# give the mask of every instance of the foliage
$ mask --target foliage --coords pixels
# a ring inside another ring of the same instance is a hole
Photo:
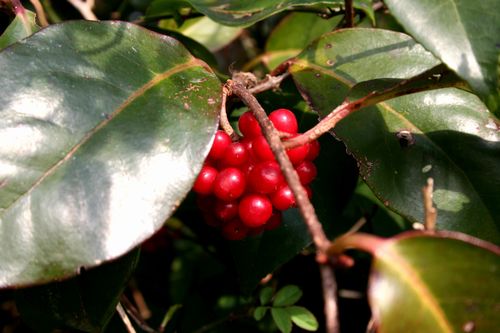
[[[267,112],[284,107],[293,111],[299,120],[300,132],[322,130],[317,180],[312,185],[312,203],[331,244],[330,259],[336,263],[341,332],[365,332],[371,315],[379,332],[423,331],[430,332],[490,332],[500,325],[500,297],[496,285],[500,277],[500,119],[500,31],[498,2],[353,0],[355,27],[347,27],[350,15],[343,1],[275,1],[138,0],[132,1],[96,1],[93,11],[102,22],[78,21],[82,14],[66,2],[41,2],[51,24],[40,29],[30,1],[0,2],[0,10],[9,23],[0,26],[0,252],[0,323],[12,331],[125,331],[123,312],[113,311],[125,307],[138,332],[258,332],[326,331],[320,271],[314,257],[324,251],[313,243],[301,209],[285,210],[281,227],[241,241],[228,241],[206,224],[190,190],[209,152],[224,103],[232,125],[249,106],[243,98],[223,98],[222,90],[230,76],[238,84],[243,76],[250,90],[261,79],[284,76],[280,85],[254,95]],[[408,232],[430,226],[421,190],[429,177],[435,181],[432,202],[437,209],[437,231]]]

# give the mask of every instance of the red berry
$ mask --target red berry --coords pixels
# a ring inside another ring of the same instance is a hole
[[[233,219],[238,216],[238,202],[236,201],[223,201],[217,200],[214,207],[213,207],[215,215],[219,220],[224,221],[228,221]]]
[[[262,134],[261,129],[258,122],[254,116],[251,111],[247,111],[240,116],[238,123],[238,127],[243,136],[247,138],[253,138]]]
[[[228,166],[239,166],[247,162],[248,158],[248,153],[245,145],[239,142],[232,142],[226,149],[220,161],[220,165],[225,167]]]
[[[293,193],[289,187],[288,185],[283,185],[285,186],[280,187],[277,191],[271,194],[270,198],[274,208],[281,211],[285,210],[294,206],[295,204],[295,198]]]
[[[303,185],[307,185],[315,179],[317,175],[317,170],[315,165],[310,161],[305,161],[295,167],[295,169],[300,179],[300,181]]]
[[[274,161],[265,161],[258,164],[252,169],[248,175],[248,184],[251,189],[256,192],[264,194],[273,192],[277,190],[285,181],[284,177],[282,174],[278,163]]]
[[[273,153],[267,141],[264,136],[263,137],[262,135],[255,138],[252,143],[252,149],[253,153],[257,160],[262,161],[270,161],[275,160],[274,154]]]
[[[318,141],[316,140],[309,142],[309,152],[307,156],[306,157],[307,160],[312,161],[316,159],[319,155],[320,151],[320,145]]]
[[[281,225],[282,221],[282,217],[280,212],[274,212],[268,221],[265,225],[265,229],[268,230],[273,230],[277,228]]]
[[[214,167],[204,164],[193,186],[193,191],[200,194],[207,195],[212,193],[213,185],[218,173]]]
[[[255,228],[265,224],[272,215],[272,205],[269,199],[265,196],[257,194],[250,194],[243,197],[240,202],[239,207],[239,215],[242,222],[246,226]]]
[[[213,192],[217,198],[226,201],[230,201],[236,199],[244,193],[246,182],[245,177],[242,171],[238,169],[233,167],[229,167],[219,172],[217,176],[214,181],[213,188]]]
[[[240,240],[245,238],[248,232],[248,227],[247,227],[241,223],[242,222],[237,219],[235,219],[231,221],[222,226],[222,233],[223,237],[229,240]]]
[[[291,162],[295,165],[299,164],[303,161],[305,160],[308,155],[310,147],[309,144],[308,144],[285,150]],[[298,135],[296,135],[291,136],[294,137]]]
[[[231,143],[231,139],[228,134],[221,130],[218,130],[215,135],[215,137],[210,151],[208,155],[208,159],[216,160],[220,159],[223,155],[226,149]]]
[[[278,109],[270,113],[269,118],[274,125],[275,128],[279,131],[294,134],[298,132],[298,124],[295,115],[290,110],[286,109]]]

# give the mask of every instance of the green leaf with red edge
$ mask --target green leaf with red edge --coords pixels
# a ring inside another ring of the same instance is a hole
[[[409,0],[387,0],[386,3],[391,12],[413,37],[439,58],[450,68],[469,83],[474,90],[482,97],[493,112],[500,116],[500,77],[498,69],[500,65],[500,25],[498,21],[500,17],[500,2],[496,0],[470,1],[448,0],[444,1],[426,0],[417,1]]]
[[[500,290],[497,285],[500,280],[500,248],[463,234],[453,233],[444,233],[434,236],[417,233],[409,233],[405,235],[384,241],[374,252],[374,259],[369,286],[369,296],[374,318],[378,325],[378,332],[384,333],[409,331],[416,332],[494,332],[500,326]]]
[[[139,260],[139,250],[135,249],[119,259],[88,270],[82,270],[78,275],[67,280],[54,282],[48,284],[17,290],[15,294],[16,305],[24,321],[37,331],[51,332],[57,329],[70,328],[90,332],[102,331],[115,312],[119,299]]]
[[[91,267],[120,256],[153,234],[175,210],[190,189],[208,151],[218,122],[220,83],[205,63],[191,56],[179,42],[128,23],[75,21],[49,27],[2,51],[0,59],[2,93],[0,97],[0,249],[0,287],[33,284],[73,275],[82,267]]]
[[[362,176],[380,200],[392,209],[414,222],[423,220],[423,209],[420,189],[429,177],[435,178],[434,202],[438,209],[438,228],[462,231],[493,242],[500,242],[500,190],[500,170],[494,166],[500,165],[500,122],[487,109],[475,95],[453,88],[447,88],[398,97],[355,112],[338,123],[334,130],[335,135],[342,140],[358,162]],[[438,61],[407,35],[393,32],[369,29],[349,29],[323,35],[296,58],[290,69],[298,88],[314,110],[324,117],[344,100],[353,86],[364,81],[379,79],[400,79],[413,77],[437,65]]]
[[[22,12],[17,13],[14,19],[5,30],[0,37],[0,50],[31,35],[39,30],[35,20],[36,16],[33,12],[26,10],[22,10]]]

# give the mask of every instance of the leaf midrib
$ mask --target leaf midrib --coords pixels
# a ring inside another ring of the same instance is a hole
[[[89,131],[66,153],[64,157],[60,159],[40,176],[24,193],[20,194],[17,198],[4,208],[3,212],[4,214],[20,200],[30,193],[48,177],[54,173],[67,161],[87,142],[98,132],[102,129],[131,104],[135,100],[141,96],[147,91],[164,80],[175,74],[192,67],[203,67],[205,70],[210,71],[209,67],[202,61],[196,58],[191,58],[189,61],[175,66],[153,77],[139,88],[135,90],[125,99],[123,103],[119,106],[110,114]]]

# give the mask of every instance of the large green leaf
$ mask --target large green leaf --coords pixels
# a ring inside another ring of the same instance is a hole
[[[423,209],[420,190],[429,176],[435,179],[434,201],[438,209],[438,228],[462,231],[495,242],[500,242],[499,226],[500,222],[500,171],[496,166],[500,165],[500,142],[499,121],[492,115],[475,95],[453,88],[448,88],[399,97],[356,112],[340,122],[333,132],[345,143],[358,162],[362,176],[382,202],[412,221],[422,221]],[[437,65],[437,60],[407,35],[388,31],[364,29],[350,29],[324,35],[298,56],[291,68],[292,74],[299,88],[312,107],[323,117],[341,103],[348,94],[349,89],[359,82],[382,78],[391,79],[412,77]]]
[[[320,5],[324,7],[331,7],[338,8],[344,4],[344,0],[284,0],[257,0],[253,1],[241,0],[187,0],[193,7],[213,20],[220,23],[231,26],[247,26],[264,19],[270,16],[288,9],[299,6],[307,6]],[[373,18],[373,11],[369,1],[365,0],[354,0],[354,7],[364,11]]]
[[[323,19],[312,13],[292,13],[283,19],[275,28],[267,40],[265,48],[265,53],[261,57],[263,61],[271,70],[284,61],[297,55],[311,42],[322,34],[333,30],[339,23],[342,17],[338,16],[328,20]],[[294,39],[289,37],[294,35]]]
[[[74,274],[80,267],[89,267],[119,256],[152,235],[176,208],[189,190],[208,150],[217,124],[220,84],[208,67],[192,56],[176,41],[127,23],[113,22],[100,23],[80,21],[51,26],[0,53],[1,85],[0,106],[0,272],[0,286],[32,284]]]
[[[0,50],[12,44],[29,36],[35,32],[39,30],[35,20],[35,13],[23,9],[20,13],[16,13],[16,17],[14,19],[5,30],[0,37]]]
[[[120,296],[136,266],[139,256],[139,250],[134,250],[128,254],[112,262],[82,272],[77,276],[64,281],[53,282],[49,284],[21,289],[16,292],[16,304],[25,322],[37,331],[42,332],[48,332],[56,329],[71,328],[89,332],[97,332],[102,330],[115,312],[115,308],[119,301]]]
[[[179,28],[179,32],[195,40],[209,49],[214,52],[222,48],[227,45],[235,39],[242,33],[243,29],[241,28],[224,26],[206,17],[199,18],[188,20]]]
[[[493,332],[500,326],[500,290],[497,285],[500,280],[500,249],[490,244],[484,244],[473,241],[463,241],[463,234],[459,237],[451,235],[438,237],[421,235],[396,238],[388,241],[375,251],[369,289],[369,295],[373,313],[379,327],[378,332]]]
[[[498,70],[500,63],[500,26],[498,22],[500,18],[500,2],[496,0],[470,1],[452,0],[423,0],[419,1],[407,0],[388,0],[385,1],[391,12],[410,33],[421,43],[470,84],[486,101],[491,110],[500,115],[500,74]]]

